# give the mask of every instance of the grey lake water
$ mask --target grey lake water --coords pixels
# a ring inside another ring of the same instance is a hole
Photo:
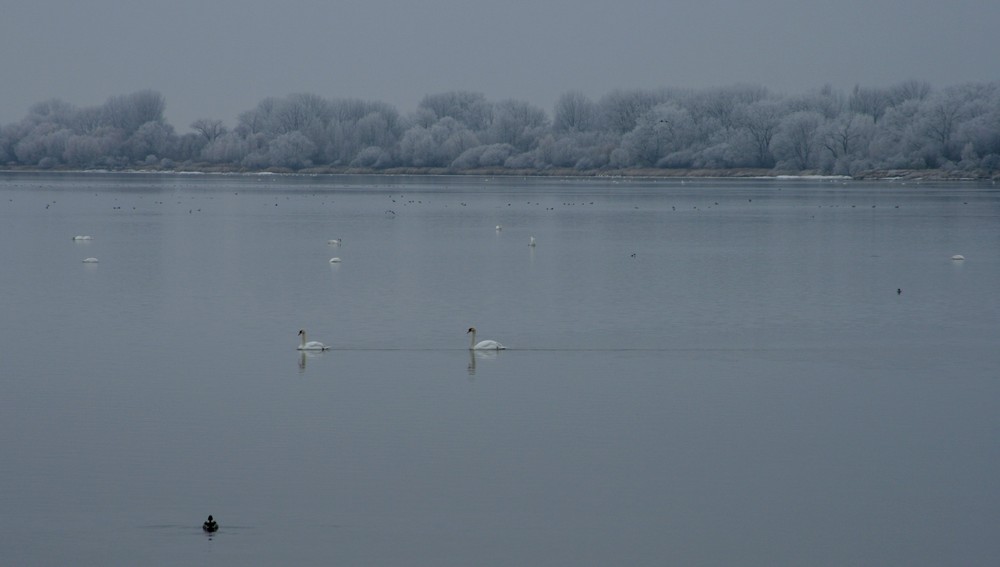
[[[0,552],[5,565],[343,565],[347,566],[996,565],[1000,539],[1000,188],[991,184],[792,180],[674,180],[441,177],[6,173],[0,177]],[[466,330],[507,345],[502,352],[472,353]],[[300,328],[332,350],[304,355],[296,350]],[[222,528],[209,537],[199,527],[210,513]]]

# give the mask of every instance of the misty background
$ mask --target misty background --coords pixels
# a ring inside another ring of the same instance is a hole
[[[228,0],[163,2],[107,0],[80,3],[67,0],[8,1],[0,18],[0,125],[22,119],[34,104],[54,98],[82,107],[102,104],[109,96],[151,89],[166,97],[165,119],[183,134],[197,118],[218,118],[232,129],[239,114],[266,98],[309,92],[327,98],[353,98],[385,102],[405,114],[415,110],[425,95],[453,91],[481,92],[492,100],[519,99],[551,113],[560,95],[575,90],[595,100],[616,89],[707,88],[749,83],[763,85],[779,94],[799,94],[828,85],[847,92],[857,84],[884,88],[909,79],[926,80],[936,87],[998,79],[995,22],[1000,21],[1000,4],[983,0],[959,0],[945,4],[928,0],[844,0],[819,4],[779,0],[744,2],[737,0],[622,1],[516,0],[501,3],[433,0],[412,4],[374,0],[261,2]]]

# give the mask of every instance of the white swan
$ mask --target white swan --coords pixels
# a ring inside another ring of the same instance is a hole
[[[497,226],[496,224],[496,231],[502,231],[502,225],[498,224]]]
[[[965,258],[963,255],[959,254],[957,255],[953,255],[950,259],[958,261],[965,260]]]
[[[82,260],[83,263],[97,263],[100,261],[96,258],[94,257],[90,257]]]
[[[86,235],[77,235],[72,238],[72,240],[77,241],[87,241],[92,240],[92,236]]]
[[[495,340],[484,340],[477,343],[476,340],[476,331],[475,327],[470,327],[467,332],[467,334],[471,334],[470,350],[502,350],[507,348]]]
[[[529,245],[530,247],[534,247],[536,246],[535,237],[531,236],[530,238]]]
[[[336,239],[332,239],[328,240],[328,245],[336,246],[340,246],[342,242],[342,239],[338,238]]]
[[[341,262],[341,258],[337,257],[334,257],[329,260],[330,263],[339,263]]]
[[[300,330],[298,334],[301,338],[301,343],[297,350],[329,350],[330,347],[320,342],[316,341],[307,341],[306,334],[304,330]]]

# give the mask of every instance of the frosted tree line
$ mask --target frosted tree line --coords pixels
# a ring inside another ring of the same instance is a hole
[[[780,95],[760,86],[742,85],[705,89],[614,90],[595,101],[575,90],[561,95],[551,112],[520,100],[491,101],[478,92],[454,91],[424,96],[415,112],[405,116],[386,103],[353,99],[330,99],[308,93],[268,98],[240,114],[234,126],[210,117],[193,122],[188,133],[179,134],[164,118],[166,102],[161,94],[149,90],[111,97],[103,105],[79,108],[56,99],[36,104],[21,121],[0,127],[0,166],[44,168],[130,168],[307,171],[394,171],[421,168],[449,171],[483,170],[528,172],[642,169],[747,169],[851,175],[877,170],[938,169],[972,175],[993,175],[1000,170],[1000,86],[996,83],[967,83],[935,90],[927,82],[909,81],[883,88],[858,86],[846,93],[827,87],[802,95]]]

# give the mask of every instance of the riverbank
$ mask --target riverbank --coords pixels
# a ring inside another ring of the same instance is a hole
[[[815,178],[857,180],[966,181],[1000,181],[1000,172],[929,169],[883,169],[862,171],[851,175],[831,175],[816,171],[795,171],[758,168],[697,169],[634,168],[581,170],[570,168],[524,169],[492,168],[460,169],[439,167],[418,168],[410,167],[380,169],[324,166],[298,169],[278,168],[256,169],[227,165],[205,164],[201,163],[170,167],[152,166],[112,169],[84,169],[64,167],[43,168],[23,166],[0,166],[0,172],[59,172],[106,171],[159,173],[339,175],[426,175],[449,176],[475,175],[519,177],[575,177],[686,178]]]

